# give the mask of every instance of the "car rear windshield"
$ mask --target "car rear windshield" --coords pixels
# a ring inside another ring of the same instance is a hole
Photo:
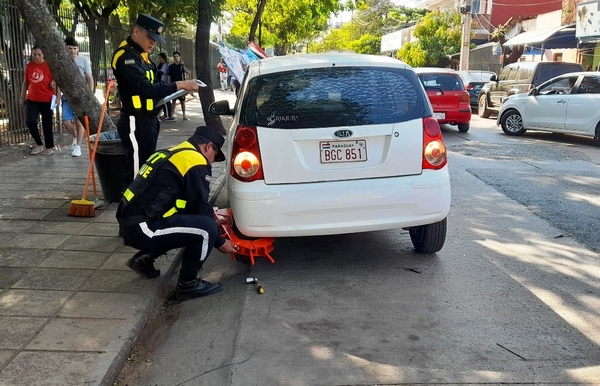
[[[461,80],[459,76],[455,74],[446,74],[426,73],[422,73],[418,75],[424,86],[426,90],[429,89],[433,89],[445,91],[454,91],[465,90]]]
[[[329,67],[282,72],[258,76],[249,81],[246,97],[242,104],[240,122],[244,125],[287,129],[369,125],[402,122],[431,115],[430,107],[414,72],[410,69],[370,67]]]
[[[564,65],[558,65],[540,66],[537,74],[533,82],[534,85],[540,85],[548,80],[560,75],[572,72],[576,72],[583,71],[583,69],[580,65],[574,64],[566,64]]]

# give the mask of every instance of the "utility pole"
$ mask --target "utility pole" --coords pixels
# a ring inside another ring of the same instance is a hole
[[[470,37],[471,33],[471,0],[466,0],[466,4],[460,8],[460,12],[463,16],[462,42],[461,45],[460,59],[459,70],[468,70],[469,68]]]

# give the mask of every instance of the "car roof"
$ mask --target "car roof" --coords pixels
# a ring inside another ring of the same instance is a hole
[[[346,67],[351,66],[393,67],[411,68],[409,65],[397,59],[381,55],[372,55],[349,53],[320,53],[318,54],[298,54],[272,57],[252,62],[249,71],[251,77],[260,74],[288,71],[299,69],[313,68],[332,67],[337,65]]]
[[[414,68],[415,72],[419,74],[422,73],[443,73],[454,74],[458,74],[458,72],[453,69],[447,68],[426,67],[418,67]]]
[[[578,72],[574,72],[562,74],[557,76],[558,77],[564,77],[579,76],[583,75],[594,76],[600,76],[600,73],[596,72],[586,71],[580,71]]]

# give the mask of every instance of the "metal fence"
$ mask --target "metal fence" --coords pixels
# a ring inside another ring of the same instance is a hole
[[[25,113],[20,105],[20,95],[23,82],[25,66],[30,58],[31,48],[41,42],[36,42],[12,0],[0,0],[0,147],[31,140],[25,121]],[[75,10],[51,8],[50,12],[54,15],[63,37],[72,36],[78,41],[80,54],[92,62],[92,72],[98,93],[102,93],[106,79],[112,77],[110,66],[112,54],[122,40],[131,33],[131,29],[116,28],[108,25],[99,26],[98,21],[89,22]],[[169,58],[175,50],[179,52],[195,78],[195,41],[181,37],[164,34],[166,44],[157,46],[151,54],[152,60],[157,63],[158,53],[165,52]],[[54,111],[53,129],[55,133],[61,133],[60,107]],[[108,108],[117,109],[116,105]]]

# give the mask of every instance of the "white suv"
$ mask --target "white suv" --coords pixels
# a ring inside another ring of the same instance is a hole
[[[228,193],[235,224],[243,235],[253,237],[304,236],[324,235],[406,228],[417,251],[424,253],[438,252],[443,246],[446,235],[446,218],[449,211],[451,194],[446,152],[439,124],[433,116],[431,105],[421,83],[412,68],[401,61],[383,56],[334,53],[275,57],[252,62],[243,80],[235,108],[231,109],[227,101],[217,101],[210,106],[211,113],[234,116],[228,135]]]

